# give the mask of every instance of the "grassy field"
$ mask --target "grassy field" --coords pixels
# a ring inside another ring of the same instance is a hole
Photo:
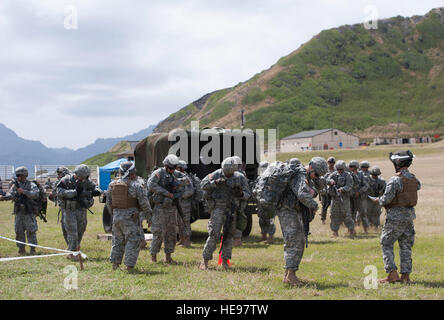
[[[192,248],[186,249],[178,247],[173,255],[178,264],[151,263],[148,251],[141,251],[135,275],[122,270],[112,271],[108,259],[111,246],[111,241],[97,240],[97,234],[102,233],[101,216],[102,204],[96,204],[93,208],[95,215],[88,214],[89,223],[82,244],[82,250],[90,258],[85,264],[85,270],[78,273],[78,289],[64,289],[65,276],[64,268],[69,265],[79,266],[63,257],[56,257],[5,262],[0,262],[0,299],[7,299],[233,299],[392,299],[444,299],[444,222],[441,201],[444,197],[444,152],[434,153],[416,157],[412,170],[424,184],[419,194],[419,201],[415,223],[417,235],[413,251],[413,285],[379,285],[377,289],[364,289],[364,268],[369,265],[376,266],[379,278],[385,277],[379,241],[380,231],[374,230],[365,236],[358,227],[358,237],[353,240],[345,237],[345,228],[340,229],[341,238],[331,239],[329,225],[322,225],[318,215],[311,225],[312,234],[309,238],[309,246],[305,252],[298,276],[310,282],[305,288],[294,288],[283,284],[283,243],[278,220],[276,218],[277,230],[275,243],[271,245],[256,242],[259,238],[259,228],[256,215],[251,236],[246,238],[242,247],[233,249],[232,270],[224,272],[217,264],[217,259],[210,262],[210,271],[197,270],[206,236],[206,219],[193,224]],[[48,215],[48,223],[39,223],[38,240],[41,245],[59,248],[66,248],[57,219],[57,209],[51,206]],[[1,202],[0,207],[0,235],[15,238],[11,202]],[[0,253],[2,257],[17,256],[17,249],[14,244],[0,239]],[[393,174],[392,165],[386,160],[375,160],[370,163],[379,165],[386,180]],[[399,263],[398,248],[396,244],[395,251]],[[38,250],[40,254],[48,253],[44,250]],[[159,259],[165,258],[161,251]]]

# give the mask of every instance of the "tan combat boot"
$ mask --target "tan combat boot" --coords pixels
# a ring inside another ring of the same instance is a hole
[[[285,277],[284,282],[289,284],[292,286],[303,286],[307,283],[303,281],[296,277],[295,270],[288,269],[286,279]]]
[[[399,275],[398,274],[396,270],[394,270],[390,272],[386,278],[380,280],[379,282],[382,283],[394,283],[400,281]]]
[[[23,248],[19,248],[18,253],[20,255],[26,255],[26,251],[24,247]]]
[[[184,245],[184,238],[183,234],[179,234],[179,242],[178,240],[177,245]]]
[[[151,261],[155,263],[156,261],[157,263],[157,255],[156,254],[152,254],[151,257]]]
[[[411,283],[411,281],[409,277],[409,273],[405,273],[401,274],[400,282],[405,283]]]
[[[128,273],[134,273],[135,272],[135,268],[130,266],[127,266],[126,268]]]
[[[340,236],[339,235],[337,231],[333,231],[332,236],[331,234],[331,238],[335,238]]]
[[[364,226],[363,229],[364,227],[364,233],[367,234],[368,234],[368,228]]]
[[[352,238],[353,239],[355,237],[356,233],[354,229],[349,229],[348,233],[351,239]]]
[[[225,259],[223,259],[222,266],[224,269],[224,270],[228,270],[230,269],[230,265],[229,265],[227,260]]]
[[[191,242],[190,237],[184,237],[184,241],[183,246],[185,248],[190,248],[191,246]]]
[[[36,248],[35,247],[31,247],[30,251],[30,255],[35,255],[36,253]]]
[[[285,272],[283,280],[284,283],[287,283],[287,277],[289,269],[285,269]]]
[[[269,245],[273,244],[274,240],[274,239],[273,235],[269,235],[267,240],[267,244],[271,244]]]
[[[208,270],[208,264],[209,260],[204,260],[206,259],[202,260],[199,266],[199,269],[202,270]]]
[[[262,242],[267,241],[267,235],[266,234],[262,234],[262,235],[261,239],[257,240],[257,242]]]
[[[139,249],[141,250],[145,250],[147,246],[147,241],[145,240],[141,240],[140,244],[139,245]]]
[[[112,266],[112,270],[114,270],[114,271],[118,269],[119,268],[119,264],[113,263]]]
[[[165,260],[166,263],[171,264],[175,262],[172,258],[171,255],[171,253],[166,253]]]
[[[240,238],[235,238],[233,241],[233,246],[236,247],[242,246],[242,239]]]

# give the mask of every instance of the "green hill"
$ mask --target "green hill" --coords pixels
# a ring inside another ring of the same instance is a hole
[[[129,143],[126,141],[121,141],[114,146],[109,150],[107,152],[96,155],[84,161],[83,163],[87,165],[97,165],[100,167],[105,165],[117,159],[117,154],[124,152],[130,149]]]
[[[425,15],[406,18],[400,16],[378,21],[378,29],[366,30],[362,24],[348,25],[323,31],[292,53],[282,58],[269,69],[258,74],[251,79],[234,87],[213,92],[190,104],[171,115],[157,126],[154,132],[164,132],[175,128],[188,126],[192,120],[199,120],[201,126],[220,126],[230,128],[240,128],[240,110],[245,109],[247,128],[278,128],[280,138],[305,130],[333,127],[365,137],[371,135],[372,131],[393,131],[391,124],[398,122],[398,108],[400,112],[400,120],[404,128],[402,133],[444,134],[444,83],[444,8],[437,8]]]

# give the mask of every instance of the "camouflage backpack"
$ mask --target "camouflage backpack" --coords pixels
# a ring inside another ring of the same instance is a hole
[[[35,200],[34,201],[34,205],[36,216],[39,216],[42,221],[47,222],[46,220],[47,204],[47,197],[44,187],[35,180],[32,182],[35,183],[39,190],[39,197]]]
[[[288,183],[297,172],[294,167],[292,169],[288,164],[278,161],[277,161],[270,164],[263,174],[259,177],[254,189],[253,193],[257,201],[258,215],[260,218],[267,219],[272,219],[275,215],[283,194],[287,187]]]

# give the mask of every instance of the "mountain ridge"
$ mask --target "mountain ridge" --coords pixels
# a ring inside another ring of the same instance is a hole
[[[280,138],[300,131],[324,128],[334,126],[367,139],[369,127],[387,126],[398,121],[398,108],[401,112],[400,122],[407,124],[410,134],[423,132],[444,133],[443,110],[444,95],[437,90],[444,82],[444,8],[436,8],[421,16],[417,15],[405,18],[400,16],[378,20],[378,30],[366,30],[362,24],[346,25],[322,31],[297,49],[278,60],[275,64],[246,81],[229,88],[214,91],[182,108],[159,123],[154,132],[167,132],[172,129],[188,127],[192,120],[199,120],[201,128],[217,126],[231,128],[240,128],[240,113],[243,108],[247,128],[278,128]]]

